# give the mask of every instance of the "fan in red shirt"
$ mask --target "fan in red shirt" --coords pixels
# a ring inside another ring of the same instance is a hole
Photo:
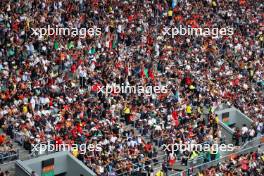
[[[145,144],[144,148],[145,152],[149,153],[150,152],[152,151],[152,146],[151,142],[147,142],[149,143]]]
[[[5,135],[0,135],[0,145],[4,143],[5,141],[5,137],[6,139]]]

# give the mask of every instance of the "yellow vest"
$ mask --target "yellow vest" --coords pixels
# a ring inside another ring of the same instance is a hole
[[[74,148],[72,152],[73,156],[77,157],[78,155],[78,149],[76,148]]]
[[[220,117],[216,116],[216,121],[217,125],[219,122],[219,118]]]
[[[260,38],[260,41],[264,41],[264,37],[262,35]]]
[[[171,16],[173,15],[173,11],[171,10],[168,11],[168,16],[172,17]]]
[[[215,1],[213,1],[212,4],[213,7],[216,7],[217,5]]]
[[[191,85],[190,84],[189,89],[194,90],[195,88],[195,86]]]
[[[192,113],[192,109],[190,105],[189,104],[186,108],[186,112],[188,113]]]
[[[203,176],[203,174],[202,173],[198,173],[198,176]]]
[[[27,113],[28,111],[28,109],[26,105],[24,106],[23,107],[23,113]]]
[[[162,171],[158,171],[155,176],[164,176],[164,173]]]
[[[194,159],[194,158],[198,157],[198,154],[194,151],[193,151],[190,159]]]
[[[126,114],[130,114],[130,109],[127,107],[124,108],[124,113]]]
[[[264,155],[262,156],[261,157],[262,161],[264,161]]]

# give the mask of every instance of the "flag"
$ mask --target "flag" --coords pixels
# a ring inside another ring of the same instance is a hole
[[[108,48],[112,49],[113,45],[113,41],[111,40],[110,39]]]
[[[176,128],[179,124],[179,120],[178,115],[176,111],[173,111],[172,114],[173,120],[175,124]]]
[[[91,48],[89,51],[89,54],[94,54],[96,52],[95,48]]]
[[[142,68],[140,72],[140,76],[142,79],[145,75],[145,73],[143,69]]]
[[[155,79],[155,77],[153,71],[150,69],[148,69],[148,73],[150,78],[153,80]]]
[[[54,41],[54,48],[56,51],[59,47],[59,43],[56,41]]]
[[[148,78],[149,76],[148,69],[146,67],[144,70],[145,77]]]
[[[112,42],[112,47],[113,49],[117,48],[118,42],[117,40],[114,40],[113,44]]]
[[[73,41],[70,41],[67,45],[68,50],[69,49],[74,48],[74,44]]]

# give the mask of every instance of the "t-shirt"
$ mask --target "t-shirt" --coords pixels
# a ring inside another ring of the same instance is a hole
[[[130,109],[127,107],[125,107],[124,110],[124,114],[130,114]]]
[[[0,144],[2,144],[5,140],[5,136],[4,135],[0,135]]]
[[[74,148],[72,152],[73,156],[77,157],[78,155],[78,149],[76,148]]]
[[[246,134],[248,132],[248,128],[246,127],[242,127],[241,131],[242,135]]]
[[[168,16],[171,17],[173,13],[173,11],[171,10],[168,11]]]
[[[149,152],[150,150],[151,152],[152,146],[151,144],[150,144],[146,144],[144,147],[145,151]]]
[[[190,105],[187,105],[186,110],[186,111],[188,114],[192,112],[192,109]]]
[[[198,157],[198,155],[194,150],[191,155],[191,159],[196,159],[194,158]]]
[[[156,174],[156,176],[164,176],[164,173],[162,171],[158,171]]]
[[[23,113],[27,113],[28,111],[28,109],[26,105],[24,106],[23,107]]]

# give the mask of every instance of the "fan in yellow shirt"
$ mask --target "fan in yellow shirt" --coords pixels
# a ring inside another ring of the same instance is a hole
[[[217,6],[217,4],[215,0],[213,1],[212,2],[212,6],[215,7]]]
[[[170,9],[168,12],[168,17],[172,17],[173,13],[172,9],[171,11]]]
[[[204,176],[204,175],[201,171],[200,173],[199,171],[198,176]]]
[[[124,114],[130,114],[130,108],[129,107],[125,107],[124,110]]]
[[[154,175],[157,176],[164,176],[164,173],[160,170]]]
[[[77,157],[78,155],[78,148],[73,148],[72,152],[73,156]]]
[[[190,158],[192,160],[198,157],[198,153],[195,151],[193,151]]]
[[[186,112],[189,116],[192,112],[192,107],[189,105],[188,104],[186,108]]]
[[[219,122],[219,117],[217,115],[215,118],[216,123],[218,124]]]
[[[25,115],[28,111],[28,109],[27,105],[24,105],[23,108],[23,112]]]

